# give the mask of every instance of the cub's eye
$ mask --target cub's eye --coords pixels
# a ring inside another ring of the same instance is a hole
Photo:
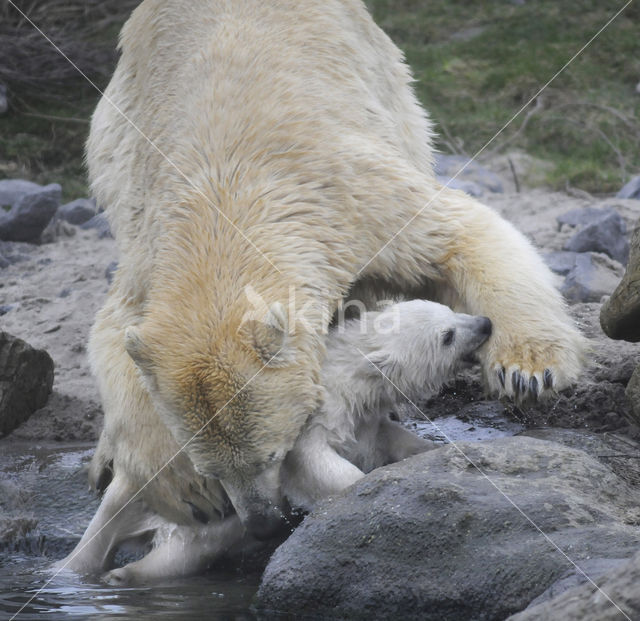
[[[454,342],[455,336],[455,331],[454,329],[450,329],[445,332],[443,336],[442,342],[444,346],[449,346]]]

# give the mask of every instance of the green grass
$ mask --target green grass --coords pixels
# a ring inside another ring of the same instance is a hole
[[[528,0],[521,7],[507,0],[428,2],[421,0],[367,0],[375,19],[404,51],[417,79],[416,92],[438,125],[441,149],[475,154],[624,4],[623,0]],[[637,27],[640,20],[640,3],[633,3],[543,92],[537,107],[524,128],[519,132],[531,103],[486,150],[520,148],[554,165],[546,181],[555,188],[564,188],[567,184],[595,193],[614,192],[640,168],[640,96],[634,89],[640,78],[640,40]]]
[[[440,149],[473,155],[587,42],[623,4],[623,0],[527,0],[522,7],[507,0],[366,0],[376,20],[404,51],[416,77],[416,92],[438,125]],[[522,149],[553,164],[545,183],[562,190],[567,184],[597,194],[615,192],[631,175],[640,173],[640,96],[634,89],[640,78],[640,2],[635,2],[545,90],[525,127],[521,126],[530,108],[526,109],[486,151]],[[96,102],[96,93],[79,82],[75,87],[73,100],[51,104],[32,95],[20,100],[17,109],[0,118],[0,177],[23,176],[41,182],[61,182],[65,199],[87,194],[82,155],[88,124],[69,121],[59,121],[25,115],[26,110],[34,114],[87,119]],[[111,25],[101,41],[114,44],[118,26]]]
[[[90,97],[84,106],[31,102],[29,113],[21,112],[13,112],[0,118],[0,177],[23,177],[43,184],[52,183],[61,183],[63,190],[63,199],[68,200],[87,195],[88,191],[83,160],[83,153],[88,127],[88,119],[95,102],[95,97]],[[77,119],[78,121],[60,121],[28,115],[37,114]]]

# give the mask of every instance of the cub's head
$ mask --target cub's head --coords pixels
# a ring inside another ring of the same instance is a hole
[[[486,317],[456,313],[446,306],[433,302],[421,300],[412,300],[395,304],[380,313],[373,313],[367,317],[366,333],[362,336],[369,350],[368,359],[401,390],[406,393],[422,392],[426,390],[437,391],[452,375],[460,361],[473,359],[475,353],[489,338],[492,331],[491,321]]]
[[[243,523],[256,537],[267,537],[281,527],[284,517],[279,496],[279,469],[286,452],[292,447],[309,413],[316,407],[320,397],[317,375],[309,364],[309,349],[314,337],[290,336],[285,312],[281,304],[273,304],[263,321],[244,320],[227,316],[213,327],[201,319],[162,314],[125,330],[125,348],[139,370],[161,420],[169,429],[180,447],[184,447],[199,474],[220,480]],[[315,351],[322,345],[316,342]]]

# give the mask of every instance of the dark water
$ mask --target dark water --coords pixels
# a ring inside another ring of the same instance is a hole
[[[83,582],[71,572],[62,572],[56,576],[48,567],[71,551],[98,506],[98,501],[87,487],[86,466],[93,452],[93,446],[78,444],[55,444],[35,446],[31,444],[11,443],[6,440],[0,444],[0,508],[11,517],[10,529],[37,518],[36,528],[18,537],[17,543],[6,544],[7,532],[0,534],[0,577],[0,620],[15,618],[23,621],[71,618],[137,620],[152,616],[166,620],[179,619],[255,619],[249,607],[259,584],[259,574],[249,575],[233,571],[212,571],[202,576],[156,584],[151,587],[119,588],[97,583]],[[7,528],[0,517],[0,529]]]
[[[234,570],[209,572],[205,575],[170,581],[150,587],[122,588],[96,583],[83,582],[75,575],[65,572],[55,576],[49,566],[72,550],[98,506],[98,499],[88,490],[86,468],[94,447],[84,443],[38,445],[5,441],[0,442],[0,620],[16,618],[21,621],[73,618],[137,620],[151,617],[165,619],[256,619],[250,605],[259,583],[259,574],[245,574]],[[490,408],[478,405],[461,420],[453,415],[436,419],[437,429],[427,422],[408,423],[418,434],[438,442],[483,440],[517,433],[521,427],[505,419]],[[11,537],[1,530],[21,526],[27,531]],[[8,526],[2,519],[3,514],[9,516]],[[26,528],[37,521],[35,528]]]

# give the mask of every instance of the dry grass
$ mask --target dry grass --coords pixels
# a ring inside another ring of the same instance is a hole
[[[89,0],[81,1],[49,0],[45,2],[30,0],[14,0],[16,5],[70,58],[93,80],[104,83],[112,71],[116,57],[113,36],[104,36],[114,28],[118,29],[137,3],[133,0]],[[53,49],[50,43],[8,2],[2,2],[0,6],[0,82],[7,84],[13,105],[27,104],[32,99],[68,100],[73,97],[72,90],[79,85],[85,86],[83,78],[72,65]]]

